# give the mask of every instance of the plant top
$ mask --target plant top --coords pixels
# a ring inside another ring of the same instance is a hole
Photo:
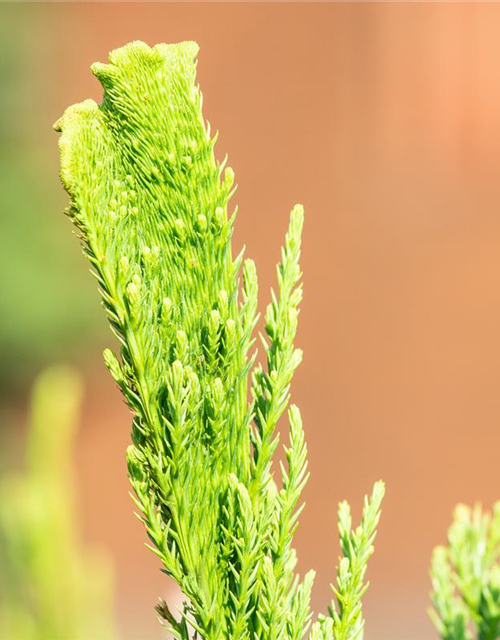
[[[154,47],[135,41],[111,53],[109,65],[95,64],[91,68],[105,90],[101,106],[90,100],[69,108],[59,121],[62,181],[70,196],[69,214],[79,230],[113,331],[121,345],[119,357],[106,349],[105,361],[132,412],[132,444],[127,453],[130,480],[152,549],[160,558],[164,571],[179,584],[187,600],[178,617],[162,601],[156,610],[178,639],[187,640],[192,632],[206,640],[300,640],[309,626],[313,571],[300,580],[295,570],[296,555],[291,543],[301,509],[299,497],[307,479],[306,448],[300,413],[289,401],[291,379],[303,356],[294,345],[302,291],[299,262],[304,209],[299,205],[293,208],[277,274],[278,288],[266,310],[262,364],[256,364],[253,333],[257,320],[257,275],[254,262],[232,254],[231,239],[236,214],[229,204],[234,188],[234,172],[216,160],[210,128],[202,116],[202,96],[195,81],[197,45],[191,42]],[[361,526],[352,531],[348,504],[340,505],[339,528],[343,553],[330,614],[314,623],[310,638],[344,640],[362,637],[361,599],[367,560],[371,554],[384,486],[378,482],[370,500],[366,499]],[[278,443],[277,423],[287,410],[291,440],[276,482],[272,464]]]

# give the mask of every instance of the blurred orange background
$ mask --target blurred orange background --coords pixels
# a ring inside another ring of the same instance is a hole
[[[100,102],[102,91],[88,68],[93,61],[106,61],[108,51],[136,38],[152,44],[192,39],[200,43],[199,76],[206,118],[219,130],[218,155],[227,153],[240,185],[234,200],[240,207],[234,243],[257,261],[264,309],[291,207],[297,200],[307,207],[303,257],[305,292],[298,343],[305,350],[305,361],[295,379],[292,396],[304,413],[312,476],[305,492],[307,504],[296,540],[301,570],[317,569],[314,611],[325,609],[338,555],[335,519],[337,501],[349,498],[358,516],[362,497],[381,476],[388,487],[365,606],[367,640],[420,640],[437,637],[426,615],[429,588],[428,567],[432,546],[444,541],[454,503],[481,501],[488,507],[499,497],[500,400],[500,5],[493,3],[324,3],[290,2],[78,3],[2,4],[0,164],[0,269],[3,366],[0,374],[2,415],[23,417],[28,383],[45,362],[65,359],[82,369],[87,383],[82,424],[75,453],[83,539],[110,549],[116,566],[116,611],[123,640],[153,640],[164,637],[152,611],[158,597],[173,593],[154,556],[144,548],[145,534],[132,514],[124,458],[131,419],[101,361],[101,349],[112,340],[100,312],[97,291],[66,220],[60,214],[67,200],[58,182],[57,138],[50,126],[68,105],[90,96]]]

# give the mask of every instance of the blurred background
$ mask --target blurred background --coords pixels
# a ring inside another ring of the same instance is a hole
[[[258,262],[264,308],[292,204],[303,202],[307,213],[303,257],[305,294],[298,342],[306,358],[294,381],[293,394],[305,417],[312,476],[305,492],[307,504],[296,539],[301,570],[317,569],[314,610],[325,609],[338,553],[335,525],[336,503],[346,497],[359,515],[362,497],[380,476],[387,482],[387,497],[370,572],[371,586],[366,598],[367,640],[421,640],[437,637],[427,617],[431,547],[444,540],[454,503],[480,501],[487,507],[500,496],[499,460],[500,444],[500,4],[490,3],[195,3],[0,3],[0,459],[2,475],[17,473],[23,465],[30,388],[38,373],[54,361],[69,365],[83,377],[84,392],[78,430],[70,451],[81,548],[98,549],[114,563],[115,618],[122,640],[158,640],[164,636],[152,610],[158,597],[174,593],[155,558],[143,545],[145,538],[129,497],[124,458],[131,419],[102,363],[101,351],[112,339],[100,308],[96,287],[63,212],[67,200],[58,180],[57,136],[50,127],[68,105],[90,96],[100,102],[101,88],[88,69],[93,60],[106,61],[108,51],[136,38],[153,43],[194,39],[200,43],[199,73],[205,115],[219,132],[218,155],[228,154],[240,187],[234,199],[240,208],[234,242]]]

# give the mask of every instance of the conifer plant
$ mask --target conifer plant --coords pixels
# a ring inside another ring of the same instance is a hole
[[[104,360],[132,412],[132,442],[126,454],[135,503],[148,535],[150,549],[159,557],[164,572],[178,583],[186,599],[182,611],[172,612],[163,600],[157,607],[160,618],[178,640],[299,640],[307,633],[311,620],[310,599],[314,572],[298,577],[292,542],[302,507],[299,496],[307,480],[306,446],[299,408],[289,405],[290,383],[303,355],[294,345],[302,291],[299,264],[303,209],[299,204],[293,208],[277,273],[278,288],[266,310],[262,362],[252,353],[257,319],[257,275],[254,261],[233,255],[231,239],[236,214],[228,206],[234,190],[234,171],[216,160],[210,128],[202,116],[202,97],[195,80],[197,45],[192,42],[154,46],[135,41],[110,53],[110,64],[94,64],[91,69],[105,90],[101,106],[90,99],[69,108],[54,127],[60,132],[61,178],[70,197],[69,215],[77,227],[113,331],[121,347],[118,355],[106,349]],[[376,531],[384,488],[379,481],[365,502],[360,526],[353,529],[348,503],[340,503],[338,523],[342,553],[328,615],[320,616],[310,628],[310,640],[357,640],[363,636],[362,597],[366,589],[365,574]],[[287,411],[290,434],[284,464],[273,467],[279,437],[276,425]]]
[[[455,510],[453,521],[448,533],[448,546],[439,546],[434,549],[431,565],[431,575],[433,588],[431,595],[434,606],[430,613],[442,640],[495,640],[500,637],[500,501],[494,505],[492,513],[484,513],[478,504],[473,509],[464,505],[458,505]]]

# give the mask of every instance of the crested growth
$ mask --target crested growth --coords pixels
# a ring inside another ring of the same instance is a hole
[[[186,599],[182,612],[172,612],[163,601],[156,610],[177,639],[185,640],[193,634],[206,640],[300,640],[308,630],[313,572],[300,579],[295,570],[296,556],[292,543],[302,505],[299,498],[307,479],[306,445],[299,408],[289,404],[291,379],[303,355],[294,345],[302,291],[299,262],[304,209],[298,204],[292,211],[277,273],[277,287],[266,310],[261,360],[257,363],[254,348],[258,286],[255,264],[232,252],[231,238],[236,215],[229,202],[234,190],[234,172],[215,159],[215,139],[202,115],[202,97],[195,80],[197,45],[191,42],[151,47],[137,41],[110,53],[110,64],[91,67],[105,90],[101,106],[89,100],[69,108],[55,126],[60,131],[61,177],[70,197],[69,215],[79,230],[112,329],[119,343],[119,354],[106,349],[104,358],[132,413],[132,443],[127,452],[129,475],[151,550],[159,557],[164,572],[178,583]],[[371,554],[384,486],[378,483],[370,500],[366,500],[361,525],[353,531],[348,505],[341,504],[339,525],[342,553],[331,611],[314,624],[310,638],[348,640],[362,637],[361,601],[367,559]],[[278,446],[278,421],[287,413],[290,436],[283,463],[275,470],[272,463]]]

